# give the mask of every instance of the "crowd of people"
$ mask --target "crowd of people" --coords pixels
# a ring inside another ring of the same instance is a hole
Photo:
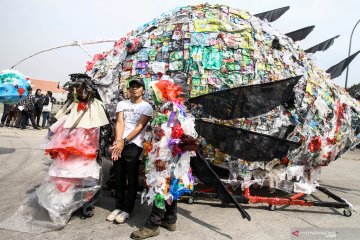
[[[26,129],[27,125],[31,124],[33,128],[38,130],[47,128],[49,124],[49,119],[55,100],[52,96],[52,91],[47,91],[45,95],[42,93],[41,89],[37,89],[34,95],[32,93],[32,89],[30,89],[27,97],[17,104],[4,104],[4,108],[3,113],[1,119],[0,127],[13,127],[17,128]],[[40,121],[41,117],[43,119],[40,126]]]

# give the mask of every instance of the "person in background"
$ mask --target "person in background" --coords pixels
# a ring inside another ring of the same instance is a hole
[[[11,104],[5,104],[4,102],[3,116],[2,114],[1,120],[0,127],[4,127],[5,122],[8,116],[10,110]]]
[[[45,128],[48,120],[49,118],[50,113],[52,110],[53,104],[52,97],[52,93],[51,91],[47,91],[45,98],[44,97],[44,102],[42,112],[42,128]]]
[[[8,127],[10,127],[10,125],[15,119],[18,108],[17,110],[17,104],[12,104],[10,108],[9,112],[6,122],[5,126],[6,125]]]
[[[143,100],[143,96],[145,93],[145,86],[142,79],[134,79],[129,82],[129,100],[125,100],[118,103],[116,110],[115,139],[112,147],[111,147],[114,171],[114,175],[116,187],[115,191],[116,205],[116,209],[107,217],[107,221],[115,221],[118,223],[123,223],[130,215],[134,208],[136,198],[138,183],[138,176],[140,161],[140,156],[143,150],[143,144],[145,132],[145,127],[153,115],[153,110],[150,104]]]
[[[44,101],[45,100],[44,96],[41,92],[41,89],[37,89],[35,93],[35,97],[34,112],[34,119],[37,125],[37,127],[40,127],[39,122],[40,124],[40,119],[43,107]]]
[[[32,95],[32,90],[33,89],[29,88],[29,92],[28,96],[19,103],[19,108],[21,112],[21,117],[20,121],[21,127],[22,129],[26,129],[26,126],[29,119],[30,119],[31,122],[34,129],[40,130],[35,123],[34,119],[35,97],[36,96]]]

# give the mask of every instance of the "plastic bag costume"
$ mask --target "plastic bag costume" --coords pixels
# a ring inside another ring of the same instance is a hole
[[[59,228],[64,227],[74,211],[82,207],[84,213],[91,214],[92,207],[91,202],[96,201],[101,185],[102,175],[98,157],[100,136],[100,127],[109,124],[101,101],[95,98],[95,91],[91,88],[90,79],[85,75],[78,74],[71,75],[72,81],[64,86],[73,94],[74,98],[69,100],[58,113],[56,117],[58,121],[50,127],[48,135],[48,141],[44,148],[45,154],[50,156],[52,163],[48,171],[48,175],[37,189],[29,196],[27,200],[18,210],[13,216],[1,223],[1,227],[27,232],[36,233],[52,230]]]
[[[145,154],[147,157],[146,164],[146,181],[147,189],[143,190],[142,201],[148,201],[149,204],[154,202],[157,207],[161,209],[165,209],[165,200],[169,203],[180,198],[184,193],[189,193],[193,190],[194,180],[190,166],[190,157],[194,155],[197,145],[197,134],[194,128],[194,117],[186,111],[186,107],[182,103],[183,100],[177,96],[183,91],[181,87],[168,80],[160,80],[151,83],[151,87],[158,106],[157,113],[152,123],[152,130],[150,138],[152,140],[144,143]],[[156,170],[157,161],[161,161],[166,162],[166,168],[160,172]]]

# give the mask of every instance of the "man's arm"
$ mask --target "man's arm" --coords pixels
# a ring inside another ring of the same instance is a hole
[[[127,140],[130,141],[138,135],[145,127],[151,118],[152,117],[142,114],[138,121],[136,126],[134,130],[127,136],[126,137]]]
[[[115,126],[115,140],[112,147],[110,147],[110,149],[112,152],[112,160],[116,161],[117,160],[119,159],[119,155],[120,155],[124,147],[124,142],[122,139],[122,137],[124,130],[125,125],[124,120],[123,112],[122,111],[117,113],[116,121]]]
[[[118,112],[116,117],[115,132],[115,141],[117,141],[122,140],[122,136],[124,131],[125,126],[124,119],[124,115],[122,111],[120,112]]]

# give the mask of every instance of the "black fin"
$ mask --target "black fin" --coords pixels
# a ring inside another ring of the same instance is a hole
[[[261,19],[261,20],[265,20],[265,19],[269,22],[273,22],[275,21],[282,16],[285,12],[289,10],[290,6],[285,6],[287,7],[284,7],[268,11],[260,13],[253,15],[255,16]]]
[[[215,118],[228,120],[230,119],[246,117],[247,118],[257,116],[268,112],[280,105],[289,102],[293,96],[293,89],[294,87],[302,76],[299,76],[262,84],[250,85],[242,86],[234,88],[213,92],[189,99],[188,102],[196,104],[200,104],[205,112]]]
[[[294,41],[300,41],[306,38],[315,27],[314,24],[313,26],[309,26],[292,32],[286,33],[285,35],[289,37]]]
[[[336,38],[337,38],[341,35],[338,35],[334,37],[320,43],[314,46],[309,48],[310,49],[305,50],[306,53],[314,53],[318,51],[323,51],[327,50],[330,46],[332,46]]]
[[[341,75],[342,73],[348,66],[351,62],[360,52],[360,50],[348,57],[343,60],[335,65],[331,67],[327,70],[325,71],[331,75],[331,79],[333,79]]]
[[[280,159],[287,155],[289,150],[297,147],[301,144],[281,138],[247,130],[205,121],[203,120],[195,120],[195,129],[199,135],[206,139],[207,143],[219,148],[220,151],[234,157],[242,159],[250,162],[259,161],[267,162],[272,160],[275,158]]]

